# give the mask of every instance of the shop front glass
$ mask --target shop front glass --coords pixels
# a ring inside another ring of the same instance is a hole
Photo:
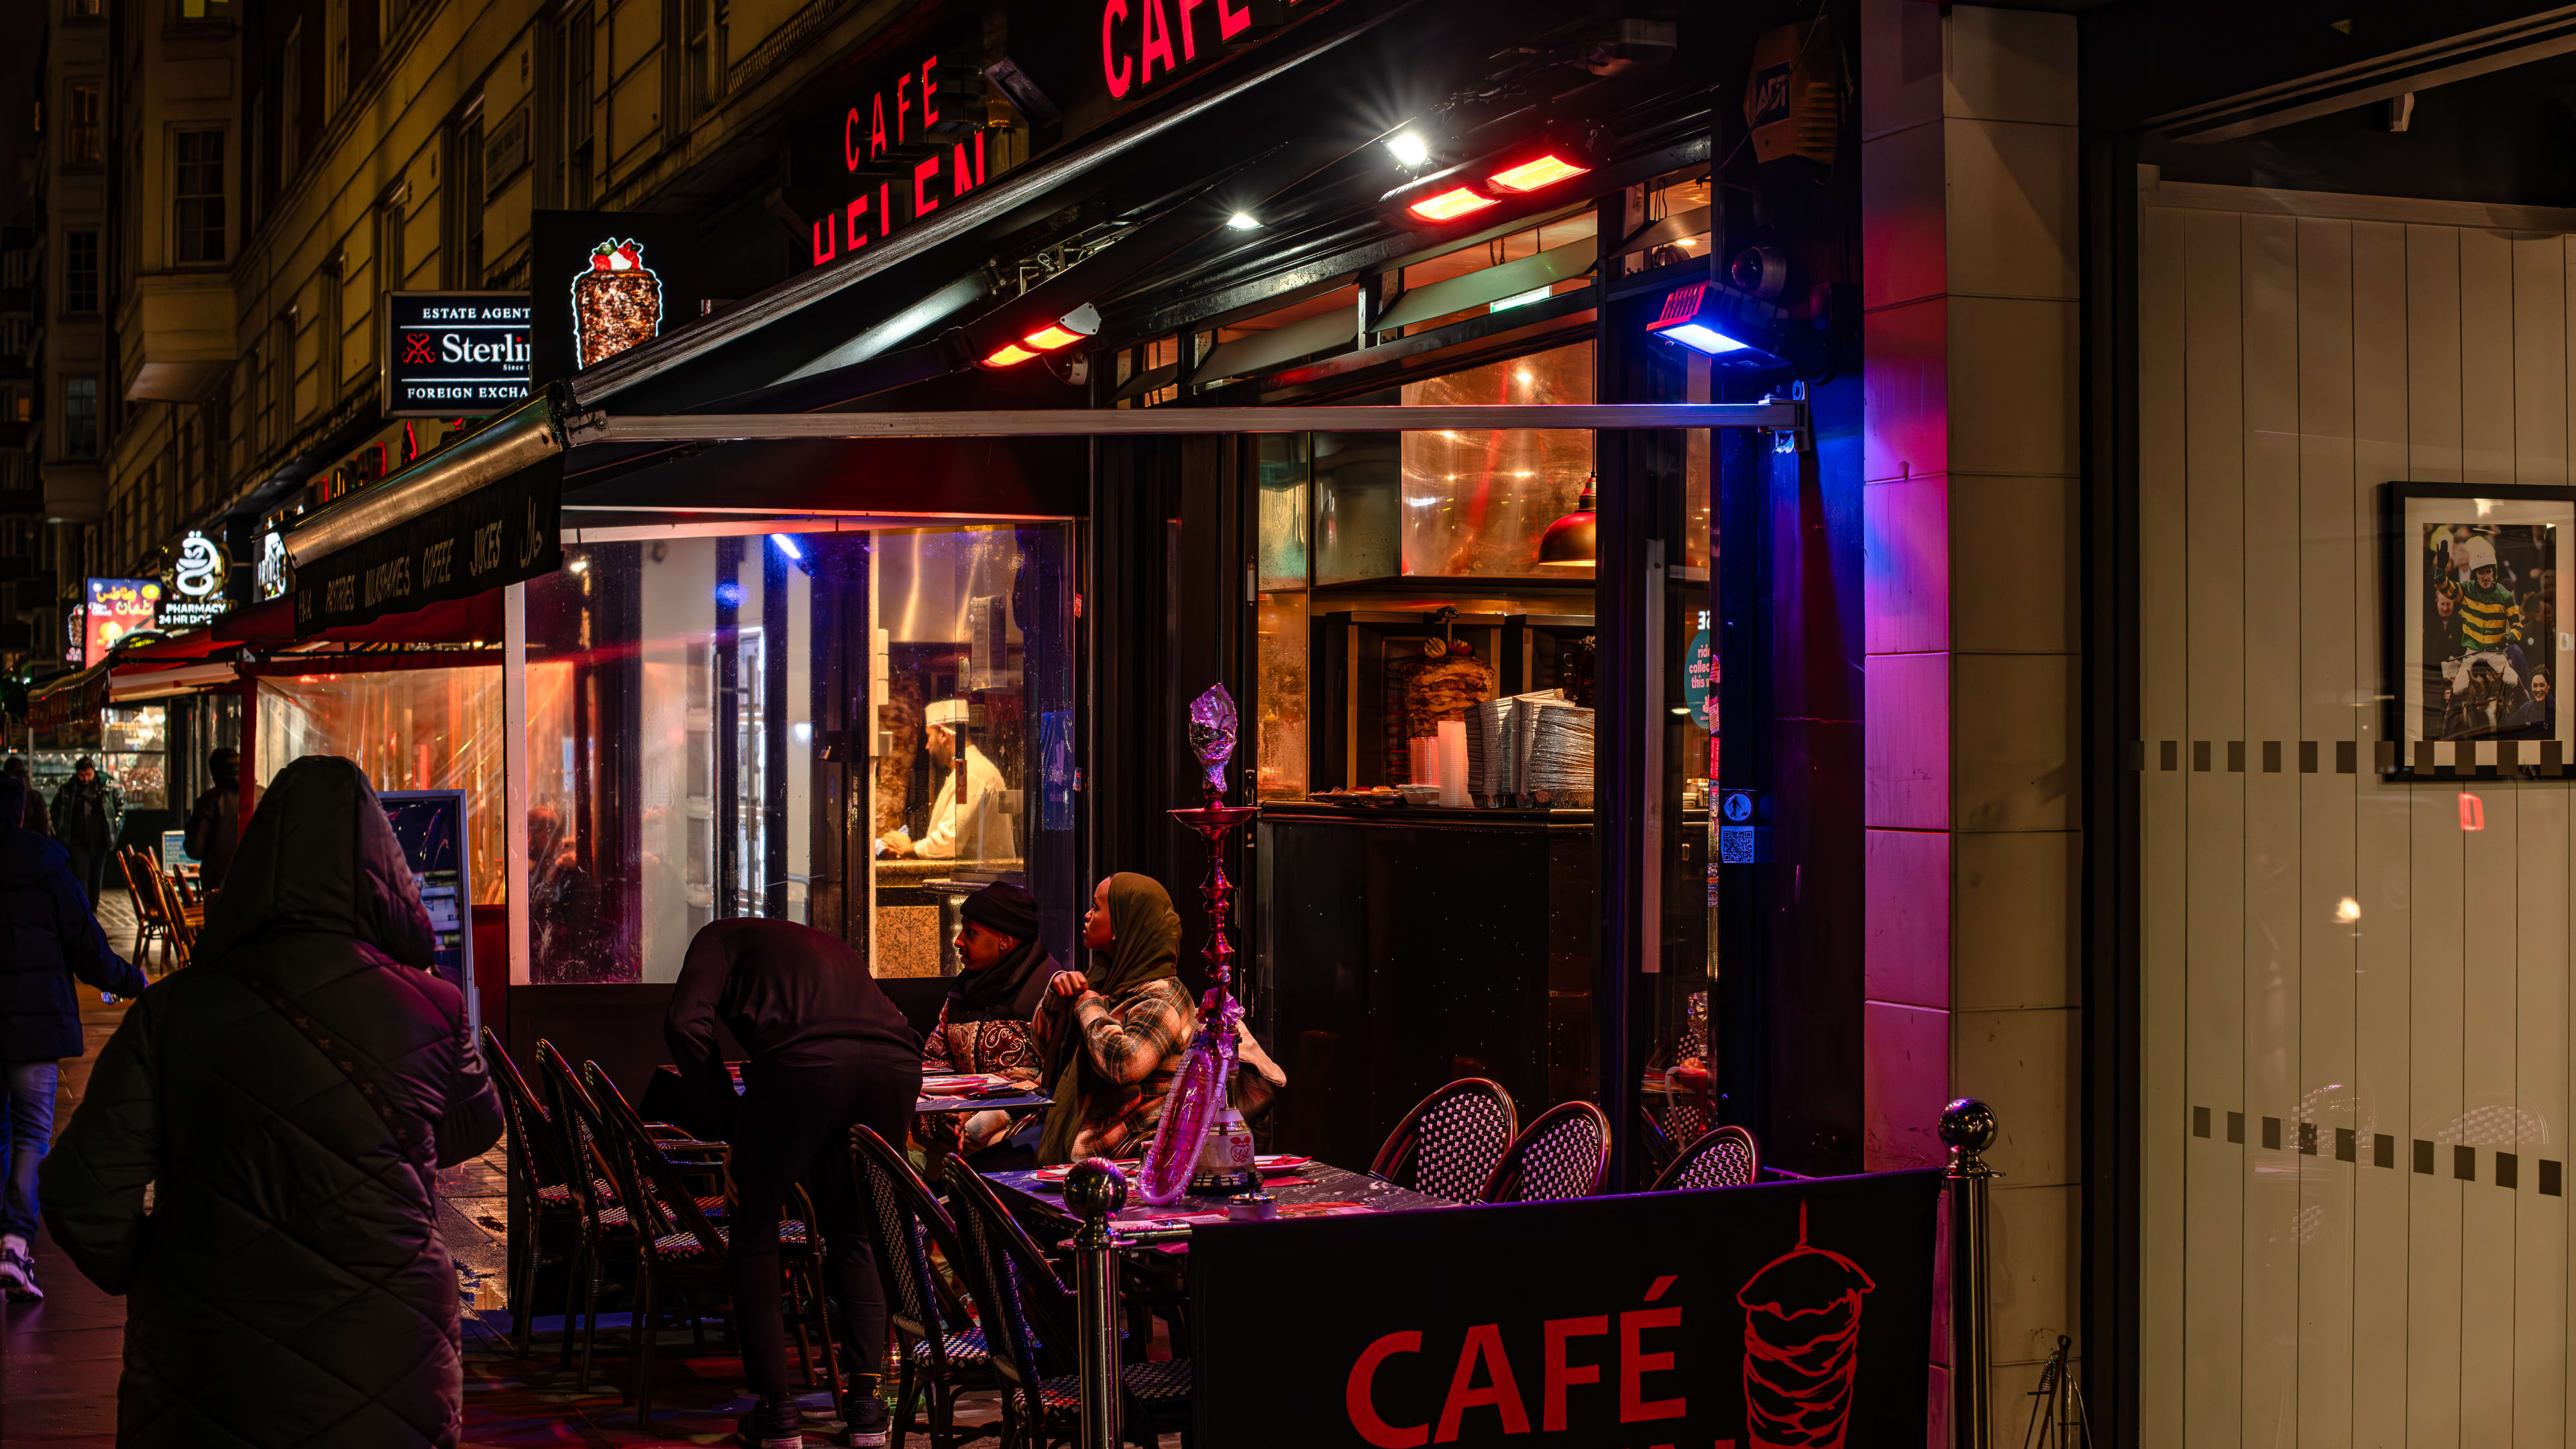
[[[380,791],[454,789],[466,791],[468,849],[476,904],[501,904],[507,899],[504,832],[503,673],[497,665],[479,665],[266,677],[259,680],[255,768],[263,788],[289,763],[306,754],[337,755],[356,762]]]
[[[570,546],[563,570],[527,585],[531,980],[538,982],[672,981],[695,932],[715,919],[754,915],[806,923],[851,943],[881,976],[951,975],[957,900],[994,879],[1024,882],[1045,902],[1049,950],[1070,960],[1074,925],[1070,527],[1056,522],[676,538]]]

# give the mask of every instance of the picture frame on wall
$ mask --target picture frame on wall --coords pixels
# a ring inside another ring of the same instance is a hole
[[[2576,711],[2561,696],[2560,686],[2576,664],[2576,639],[2561,611],[2559,582],[2576,562],[2576,487],[2394,481],[2385,485],[2383,500],[2383,579],[2386,721],[2375,764],[2390,779],[2512,775],[2564,778],[2576,757]]]

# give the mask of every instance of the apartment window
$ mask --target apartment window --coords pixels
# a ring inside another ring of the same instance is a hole
[[[303,133],[303,62],[306,56],[300,19],[290,29],[282,52],[279,123],[280,153],[279,181],[282,188],[293,176],[300,164]]]
[[[729,7],[721,0],[684,0],[684,26],[686,34],[687,70],[692,114],[702,114],[711,109],[723,93],[725,74],[725,42]]]
[[[26,387],[11,388],[8,403],[8,415],[13,422],[20,424],[30,423],[33,419],[32,393]]]
[[[73,84],[68,89],[66,140],[68,162],[75,164],[95,165],[102,161],[101,92],[97,84]]]
[[[65,0],[64,13],[67,19],[98,19],[102,17],[102,0]]]
[[[326,0],[326,70],[323,114],[326,118],[335,115],[349,94],[351,49],[348,0]]]
[[[566,190],[569,203],[577,207],[590,203],[593,172],[593,96],[594,28],[591,13],[585,9],[575,14],[566,26],[565,64],[566,68],[565,98]]]
[[[176,11],[178,20],[188,23],[229,20],[235,12],[230,0],[176,0]]]
[[[63,431],[64,457],[80,459],[94,458],[97,454],[99,443],[99,382],[96,376],[66,377],[64,384]]]
[[[32,319],[25,314],[14,313],[0,319],[0,356],[13,359],[23,357],[28,352],[32,338]]]
[[[478,288],[483,284],[484,174],[484,138],[480,109],[456,125],[448,181],[443,189],[448,217],[448,285],[462,288]]]
[[[185,263],[221,262],[225,257],[224,133],[219,130],[180,131],[176,137],[174,216],[178,262]]]
[[[63,304],[65,312],[88,313],[100,310],[100,234],[95,228],[68,229],[64,234]]]
[[[376,255],[378,267],[378,290],[387,293],[403,289],[409,275],[404,246],[405,219],[403,197],[398,195],[389,198],[379,207],[376,220]]]

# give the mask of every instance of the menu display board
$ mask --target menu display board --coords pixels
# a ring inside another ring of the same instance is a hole
[[[467,846],[467,802],[463,790],[381,791],[379,798],[411,868],[434,933],[433,969],[463,993],[473,1028],[481,1025],[473,971],[471,916],[472,891]]]

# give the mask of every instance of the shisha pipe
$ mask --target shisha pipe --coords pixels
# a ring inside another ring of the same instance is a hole
[[[1167,813],[1203,836],[1209,851],[1209,872],[1201,888],[1209,929],[1204,953],[1212,982],[1199,1004],[1199,1029],[1183,1055],[1154,1137],[1140,1164],[1137,1197],[1158,1207],[1182,1196],[1192,1180],[1205,1138],[1227,1101],[1236,1061],[1236,1030],[1242,1011],[1230,992],[1232,948],[1227,931],[1234,885],[1224,869],[1224,844],[1234,829],[1257,814],[1257,807],[1225,805],[1225,775],[1238,736],[1234,701],[1221,684],[1207,690],[1191,705],[1190,740],[1204,771],[1205,805]]]

